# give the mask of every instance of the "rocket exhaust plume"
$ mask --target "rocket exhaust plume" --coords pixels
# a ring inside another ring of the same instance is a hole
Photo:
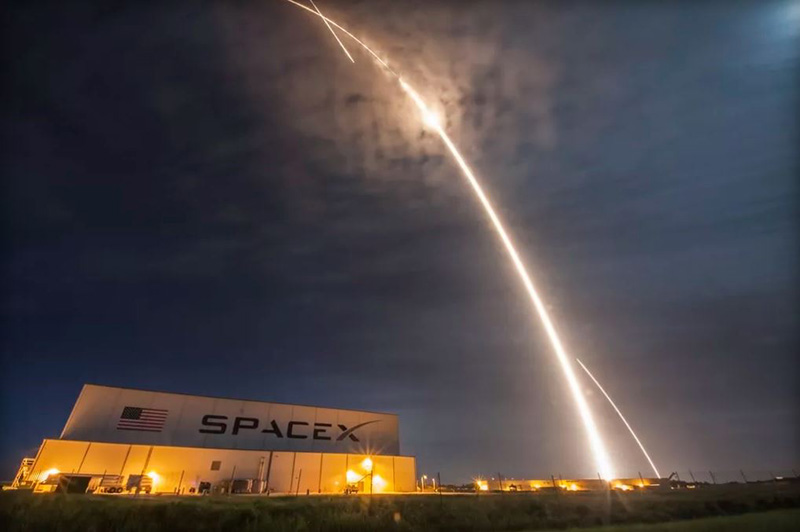
[[[329,23],[327,18],[323,16],[321,12],[315,3],[314,0],[310,0],[311,5],[313,6],[317,13],[322,19],[325,24],[332,34],[346,55],[352,63],[356,63],[353,58],[338,36],[333,29]]]
[[[643,445],[628,422],[612,399],[584,364],[579,359],[575,359],[609,402],[625,425],[633,437],[652,468],[657,478],[662,478],[654,463],[645,449]]]
[[[612,479],[614,475],[609,457],[588,405],[581,391],[577,377],[550,317],[511,239],[491,203],[471,169],[443,128],[437,116],[430,110],[417,92],[395,72],[369,47],[340,25],[321,14],[294,0],[285,0],[322,18],[351,38],[375,58],[378,63],[389,71],[398,81],[402,89],[417,106],[425,124],[437,133],[466,178],[491,221],[513,264],[529,296],[547,334],[574,400],[587,435],[598,472],[605,479]]]

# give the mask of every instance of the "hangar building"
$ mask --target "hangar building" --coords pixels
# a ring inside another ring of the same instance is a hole
[[[416,490],[414,457],[400,455],[398,417],[393,414],[157,392],[86,384],[83,388],[59,438],[43,440],[35,459],[24,460],[15,484],[32,486],[35,491],[96,491],[110,493],[155,493],[196,494],[204,492],[279,493],[407,492]]]

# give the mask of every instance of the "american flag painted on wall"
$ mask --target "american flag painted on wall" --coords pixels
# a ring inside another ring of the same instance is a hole
[[[125,406],[120,416],[117,426],[117,430],[125,430],[151,432],[162,432],[168,414],[168,410],[163,409],[145,408],[129,406]]]

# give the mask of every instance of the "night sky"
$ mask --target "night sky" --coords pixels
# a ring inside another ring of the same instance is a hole
[[[2,168],[2,401],[0,476],[10,478],[23,456],[33,456],[44,437],[57,437],[84,382],[179,392],[396,412],[400,415],[401,452],[418,456],[418,470],[462,482],[477,474],[596,476],[583,429],[540,324],[487,219],[457,168],[396,84],[355,47],[353,66],[320,20],[280,0],[252,2],[44,3],[7,9],[3,21]],[[800,401],[798,251],[800,2],[632,2],[600,3],[319,1],[318,6],[382,53],[436,108],[498,207],[548,304],[568,350],[588,365],[629,418],[661,470],[788,470],[800,464]],[[618,471],[634,475],[649,468],[615,414],[583,380]]]

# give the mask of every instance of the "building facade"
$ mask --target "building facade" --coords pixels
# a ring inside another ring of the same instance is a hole
[[[157,493],[194,494],[207,492],[262,493],[286,493],[403,492],[415,490],[415,457],[400,455],[398,418],[392,414],[156,392],[85,384],[59,439],[44,439],[33,462],[28,461],[17,482],[33,485],[36,491],[64,490],[115,493]]]

